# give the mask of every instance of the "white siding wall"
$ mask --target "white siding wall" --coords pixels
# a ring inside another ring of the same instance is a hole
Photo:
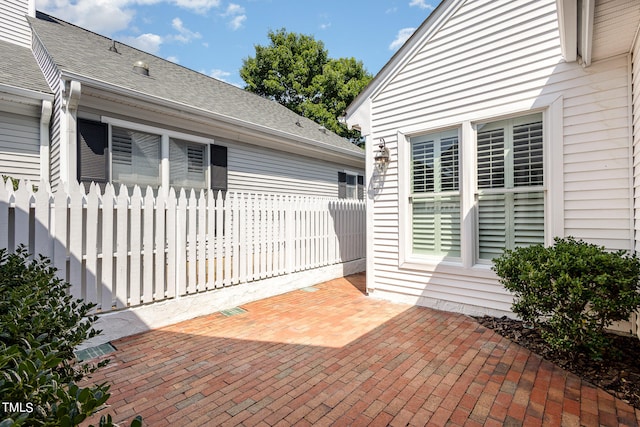
[[[17,179],[27,179],[34,183],[40,181],[40,124],[38,118],[17,114],[0,111],[0,174],[10,176]]]
[[[347,170],[363,174],[363,170],[356,169],[314,159],[310,157],[303,157],[244,144],[234,144],[214,137],[217,143],[228,146],[228,183],[230,191],[309,195],[332,197],[338,197],[338,177],[337,172]]]
[[[368,242],[373,259],[368,285],[386,297],[451,310],[477,313],[509,311],[511,299],[487,267],[470,266],[466,268],[439,264],[431,268],[402,268],[399,264],[399,204],[406,203],[398,197],[397,135],[434,130],[446,127],[460,127],[462,123],[489,119],[562,104],[562,117],[551,118],[564,126],[550,143],[556,156],[560,155],[564,161],[563,183],[546,182],[548,189],[564,187],[564,202],[553,216],[559,219],[555,228],[574,236],[615,249],[630,249],[632,245],[630,193],[631,171],[629,159],[630,127],[628,57],[619,57],[587,68],[563,62],[561,56],[555,0],[515,1],[470,0],[456,3],[461,6],[442,27],[406,61],[372,98],[370,146],[383,137],[391,151],[391,162],[384,178],[384,187],[372,203],[373,231]],[[547,158],[547,165],[557,160]]]
[[[3,16],[0,20],[0,39],[27,47],[31,46],[31,33],[30,28],[26,20],[25,16],[31,13],[32,6],[29,4],[34,0],[2,0],[0,3],[0,16]]]
[[[635,251],[640,253],[640,34],[636,34],[636,38],[634,48],[632,55],[632,83],[633,91],[632,95],[633,103],[633,142],[634,186],[635,234]]]

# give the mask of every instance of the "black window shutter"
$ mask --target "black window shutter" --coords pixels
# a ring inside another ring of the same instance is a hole
[[[227,147],[218,145],[210,145],[211,161],[211,189],[226,191],[228,183],[227,170]]]
[[[108,156],[106,155],[108,147],[108,133],[106,124],[94,121],[78,119],[78,135],[77,148],[78,152],[77,161],[77,178],[79,182],[85,183],[89,183],[93,181],[100,184],[104,184],[108,182]]]
[[[347,196],[347,191],[346,187],[347,175],[345,172],[338,172],[338,197],[341,198],[346,198]]]
[[[357,191],[359,201],[364,199],[364,176],[358,174],[357,179]]]

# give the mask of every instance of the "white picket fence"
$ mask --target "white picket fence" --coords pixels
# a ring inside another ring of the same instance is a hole
[[[151,303],[286,274],[365,258],[365,205],[363,201],[293,196],[237,193],[215,194],[211,191],[170,191],[121,187],[118,192],[108,183],[103,192],[93,183],[87,192],[83,186],[64,187],[61,183],[54,194],[47,183],[40,182],[36,192],[28,182],[22,182],[15,192],[10,182],[0,183],[0,247],[12,251],[22,243],[32,254],[42,254],[50,259],[59,277],[71,283],[71,295],[97,304],[99,311],[104,312]]]

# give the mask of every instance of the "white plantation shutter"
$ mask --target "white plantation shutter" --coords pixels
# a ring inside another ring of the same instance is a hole
[[[503,248],[512,249],[519,246],[526,246],[544,242],[543,142],[542,114],[537,114],[478,126],[477,139],[477,181],[478,191],[476,197],[478,209],[478,258],[483,259],[491,259],[501,255]]]
[[[160,136],[113,127],[111,144],[112,154],[112,169],[113,181],[117,183],[132,184],[137,184],[141,186],[149,185],[155,187],[160,186]]]
[[[172,139],[170,141],[169,163],[170,165],[170,185],[178,187],[201,189],[208,188],[206,177],[207,164],[206,161],[206,146],[202,144],[190,143],[183,141]]]
[[[411,138],[412,168],[412,245],[413,253],[419,254],[452,257],[460,257],[460,208],[459,185],[459,147],[457,130]]]

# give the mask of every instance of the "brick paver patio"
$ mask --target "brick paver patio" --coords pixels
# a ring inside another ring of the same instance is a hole
[[[120,423],[139,413],[147,426],[229,426],[350,425],[519,426],[552,425],[581,426],[637,426],[640,411],[570,374],[478,324],[466,316],[388,302],[363,296],[364,275],[360,274],[245,305],[246,312],[229,316],[218,313],[116,341],[111,364],[94,375],[92,380],[112,383],[109,413]]]

